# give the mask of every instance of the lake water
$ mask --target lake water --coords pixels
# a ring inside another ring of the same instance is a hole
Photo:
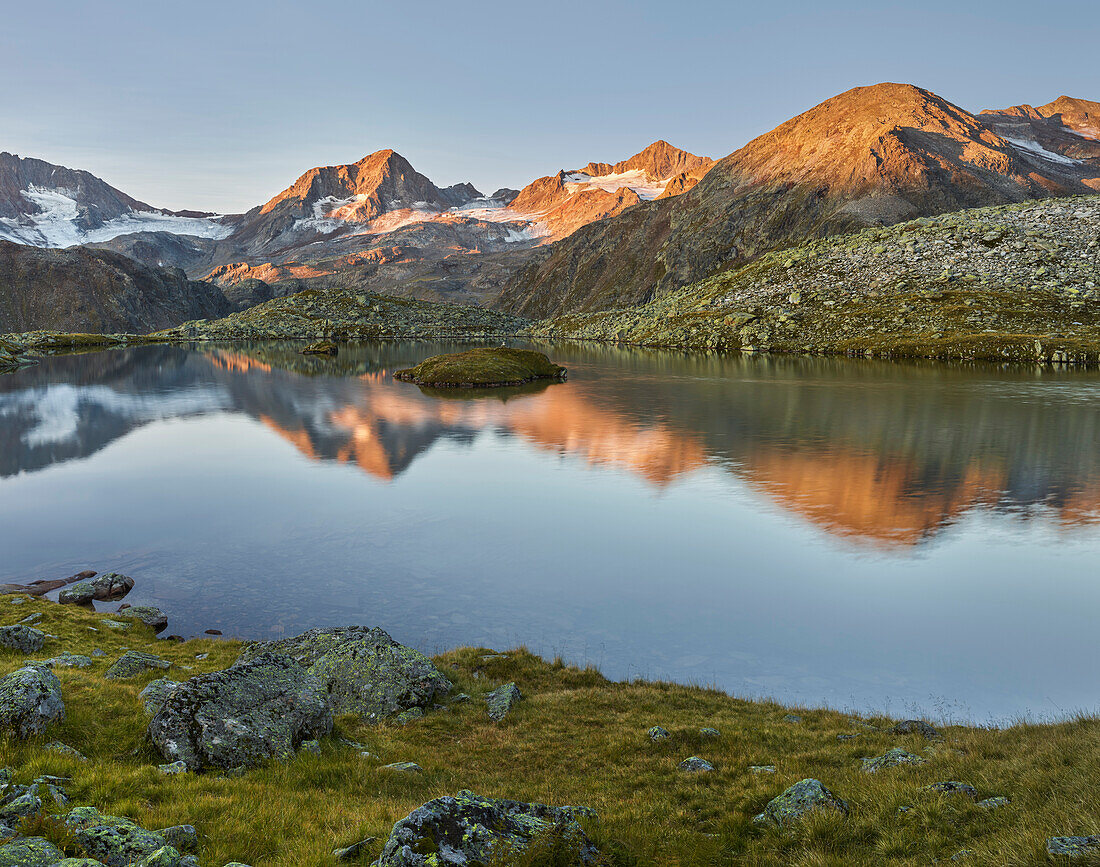
[[[502,649],[522,643],[541,654],[597,665],[612,678],[646,677],[712,684],[742,695],[975,722],[1049,718],[1100,707],[1096,638],[1100,593],[1100,373],[1067,370],[889,364],[866,361],[710,356],[560,344],[547,351],[570,370],[569,382],[473,399],[432,395],[391,379],[392,372],[456,344],[366,342],[345,347],[337,360],[304,358],[293,345],[151,347],[55,358],[0,381],[0,582],[65,576],[85,568],[130,573],[138,583],[127,602],[157,604],[170,614],[169,632],[191,636],[211,627],[242,638],[273,638],[320,625],[379,624],[400,641],[430,652],[468,643]]]

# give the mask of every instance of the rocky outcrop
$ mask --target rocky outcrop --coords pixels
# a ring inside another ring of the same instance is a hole
[[[47,329],[68,332],[119,332],[144,333],[174,326],[184,321],[226,315],[233,309],[219,289],[211,284],[188,280],[181,270],[146,267],[121,254],[78,247],[63,250],[35,248],[0,240],[0,334]]]
[[[18,737],[25,738],[42,733],[50,725],[64,720],[65,714],[60,681],[46,666],[26,666],[0,679],[0,729],[12,730]]]
[[[208,767],[225,769],[254,766],[270,759],[290,759],[301,742],[330,733],[333,722],[332,707],[322,685],[293,659],[265,651],[228,669],[195,677],[173,689],[149,724],[148,732],[154,745],[168,762],[184,761],[189,771],[198,771]]]
[[[164,834],[146,830],[127,818],[101,814],[93,807],[77,807],[63,817],[62,822],[71,833],[75,843],[91,857],[108,867],[131,867],[136,864],[151,867],[178,867],[183,854],[171,845]]]
[[[366,719],[377,722],[413,708],[423,708],[450,691],[452,684],[426,656],[395,641],[382,629],[353,626],[340,628],[312,629],[298,636],[273,642],[248,645],[239,658],[238,665],[273,654],[282,654],[295,660],[316,680],[335,713],[357,713]]]
[[[128,576],[113,572],[99,575],[89,580],[81,581],[66,588],[58,595],[58,603],[66,604],[91,605],[94,600],[103,601],[124,598],[134,586],[134,580]]]
[[[575,865],[595,865],[600,853],[577,821],[578,816],[594,815],[586,808],[554,807],[541,804],[480,797],[464,789],[455,796],[445,796],[428,802],[395,824],[375,867],[456,867],[479,863],[497,863],[498,859],[529,853],[533,846],[557,845],[555,863]]]
[[[755,817],[753,821],[762,824],[771,823],[782,826],[799,820],[809,813],[815,811],[833,811],[848,816],[848,804],[832,793],[819,780],[807,778],[794,784],[768,803],[763,812]]]
[[[979,118],[922,88],[899,83],[853,89],[829,100],[756,139],[719,162],[693,188],[679,197],[647,203],[584,229],[532,255],[530,263],[511,277],[501,297],[502,308],[533,317],[642,303],[723,270],[756,259],[768,251],[806,240],[965,208],[1092,192],[1096,190],[1100,147],[1077,137],[1088,152],[1077,157],[1036,151],[1031,142],[1018,143],[1001,136]]]

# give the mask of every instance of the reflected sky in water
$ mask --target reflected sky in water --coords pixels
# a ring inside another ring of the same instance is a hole
[[[170,613],[170,631],[190,636],[210,627],[243,637],[270,638],[314,626],[357,622],[383,626],[399,640],[432,652],[461,644],[515,646],[599,665],[610,677],[657,677],[716,685],[738,694],[976,721],[1050,717],[1100,706],[1092,633],[1100,596],[1095,572],[1100,546],[1100,375],[1088,372],[881,364],[867,361],[700,356],[598,347],[554,346],[550,355],[570,368],[570,381],[469,399],[428,394],[391,378],[392,372],[455,344],[370,342],[349,347],[336,359],[302,357],[293,345],[153,347],[51,359],[0,382],[0,582],[54,577],[87,568],[130,572],[139,582],[128,602],[158,604]]]

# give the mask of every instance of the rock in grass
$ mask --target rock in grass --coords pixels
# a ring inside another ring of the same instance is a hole
[[[919,734],[928,740],[934,740],[942,737],[941,733],[929,724],[921,720],[906,720],[897,724],[890,729],[890,733],[903,735],[912,734]]]
[[[395,379],[435,388],[478,388],[522,385],[539,379],[565,380],[568,375],[565,368],[550,361],[546,355],[535,351],[500,347],[480,347],[466,352],[433,356],[411,369],[399,370],[394,373]]]
[[[431,704],[437,695],[446,695],[453,685],[426,656],[395,641],[382,629],[352,626],[340,628],[313,629],[295,637],[268,643],[257,643],[246,646],[238,659],[238,664],[268,652],[284,654],[295,660],[320,682],[335,713],[357,713],[370,721],[379,721],[415,707],[423,708]]]
[[[423,718],[424,714],[423,708],[415,707],[397,714],[391,718],[392,723],[398,725],[406,725],[410,723]]]
[[[155,861],[144,860],[168,847],[167,840],[160,834],[148,831],[127,818],[101,814],[93,807],[79,807],[72,810],[62,818],[62,822],[71,832],[74,842],[82,848],[86,854],[98,860],[109,867],[135,867],[140,864],[149,867],[175,867],[181,856],[173,848],[171,853],[161,853]],[[170,861],[166,856],[173,854],[176,860]]]
[[[158,772],[165,776],[170,776],[188,773],[188,768],[186,763],[182,761],[176,761],[169,763],[157,765]]]
[[[0,646],[26,654],[37,652],[42,649],[45,641],[45,633],[31,626],[18,624],[0,627]]]
[[[1006,806],[1010,803],[1010,799],[1005,796],[995,796],[979,801],[977,805],[982,808],[991,810]]]
[[[395,824],[375,867],[456,867],[474,864],[503,863],[534,855],[537,847],[545,847],[554,854],[553,863],[586,866],[598,863],[600,853],[576,820],[580,809],[481,797],[464,790],[453,796],[446,796],[429,801]]]
[[[170,845],[181,852],[195,852],[198,847],[198,836],[194,825],[177,825],[157,830],[156,833],[165,838]]]
[[[11,826],[17,826],[21,820],[35,815],[41,811],[42,802],[38,794],[38,785],[32,785],[28,787],[15,787],[13,793],[9,793],[7,802],[0,806],[0,823]]]
[[[372,837],[368,837],[349,846],[333,850],[333,855],[337,861],[351,861],[356,859],[362,855],[367,846],[375,841],[378,838]]]
[[[708,761],[696,756],[692,756],[682,762],[678,766],[679,770],[690,773],[705,772],[711,772],[715,771],[715,767]]]
[[[700,735],[704,737],[708,737],[713,738],[720,737],[720,733],[717,729],[710,727],[705,727],[700,729]]]
[[[64,604],[91,605],[94,599],[102,601],[124,598],[132,589],[135,582],[131,577],[117,573],[105,573],[94,578],[76,583],[64,589],[59,593],[58,602]]]
[[[149,734],[157,750],[170,762],[182,761],[194,772],[206,767],[225,769],[255,766],[270,759],[291,759],[299,743],[331,733],[334,715],[323,687],[301,665],[287,657],[267,652],[247,662],[237,664],[227,670],[196,676],[174,689],[149,724]]]
[[[104,619],[99,621],[102,625],[110,629],[118,631],[124,631],[130,629],[130,624],[128,623],[110,619]]]
[[[315,740],[306,740],[301,743],[299,747],[299,752],[304,752],[319,756],[323,753],[319,741]]]
[[[0,847],[0,867],[55,867],[65,856],[56,846],[44,838],[38,837],[28,837],[15,840]]]
[[[772,774],[776,773],[776,769],[774,765],[750,765],[749,768],[750,772],[756,774]]]
[[[904,765],[924,765],[928,760],[900,748],[893,748],[880,756],[862,758],[862,770],[866,773],[875,773],[881,770]]]
[[[788,714],[783,717],[783,721],[790,723],[797,724],[802,722],[802,717],[797,715],[792,714]]]
[[[403,773],[422,773],[423,769],[420,765],[414,762],[396,762],[381,767],[380,770],[393,771]]]
[[[133,606],[116,613],[117,617],[134,620],[138,620],[150,628],[157,634],[167,628],[168,618],[166,614],[158,608],[151,606]]]
[[[667,730],[660,726],[653,726],[648,730],[647,734],[651,741],[655,742],[664,739],[669,738],[670,734]]]
[[[1063,856],[1073,859],[1100,856],[1100,835],[1091,835],[1089,836],[1065,836],[1048,838],[1046,845],[1046,850],[1049,855],[1056,856]]]
[[[82,762],[88,762],[87,757],[72,747],[58,741],[54,741],[45,745],[45,749]]]
[[[495,721],[502,720],[523,697],[515,683],[510,682],[489,693],[486,697],[488,708],[488,716]]]
[[[182,859],[182,855],[174,846],[166,845],[145,856],[134,864],[134,867],[179,867]]]
[[[74,654],[66,651],[55,657],[35,662],[30,664],[38,664],[53,668],[89,668],[93,663],[90,657],[84,655]]]
[[[170,662],[155,655],[139,651],[128,651],[109,667],[104,676],[107,679],[128,679],[144,673],[150,670],[167,669],[171,666]]]
[[[848,809],[846,802],[839,798],[826,788],[818,779],[806,778],[791,786],[767,804],[763,812],[752,819],[757,823],[771,823],[781,826],[799,819],[814,810],[835,811],[847,817]]]
[[[154,715],[160,710],[168,696],[181,683],[168,678],[160,678],[148,684],[139,694],[143,702],[145,713],[150,716]]]
[[[47,667],[26,666],[0,679],[0,728],[12,730],[19,737],[26,738],[43,732],[50,724],[64,720],[65,714],[60,681]]]
[[[968,784],[956,781],[942,781],[924,787],[924,790],[940,794],[961,794],[973,801],[977,801],[977,792],[975,788]]]

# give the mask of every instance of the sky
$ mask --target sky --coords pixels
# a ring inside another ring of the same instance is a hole
[[[308,3],[190,0],[186,3],[112,2],[9,2],[0,35],[0,149],[90,171],[129,194],[159,207],[239,213],[274,196],[312,166],[352,162],[373,151],[391,146],[440,186],[469,180],[484,192],[523,185],[536,177],[595,161],[618,162],[659,138],[696,153],[720,158],[785,120],[848,88],[889,80],[919,84],[972,111],[1021,103],[1042,104],[1064,93],[1100,101],[1100,64],[1096,63],[1100,2],[1004,0],[877,2],[574,2],[316,2]]]

